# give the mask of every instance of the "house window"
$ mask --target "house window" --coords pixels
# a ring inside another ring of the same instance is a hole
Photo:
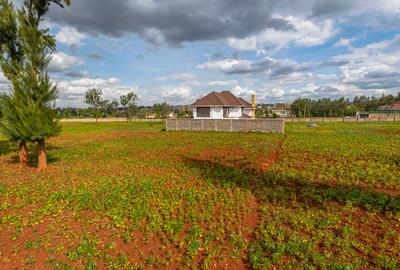
[[[223,117],[225,118],[229,118],[229,113],[230,111],[228,107],[224,107],[223,110]]]
[[[210,117],[210,108],[208,107],[201,107],[197,108],[197,117]]]

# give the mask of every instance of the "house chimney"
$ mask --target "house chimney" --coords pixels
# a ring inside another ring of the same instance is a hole
[[[256,118],[255,113],[255,95],[252,95],[252,118],[255,119]]]

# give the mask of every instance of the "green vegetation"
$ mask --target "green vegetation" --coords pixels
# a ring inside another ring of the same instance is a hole
[[[294,100],[290,107],[293,114],[294,114],[298,117],[327,117],[350,116],[355,116],[357,111],[358,112],[375,111],[379,106],[386,105],[392,105],[392,104],[400,101],[400,92],[395,95],[383,95],[379,97],[358,96],[354,97],[352,101],[344,97],[337,99],[323,98],[316,100],[308,98],[298,98]]]
[[[11,140],[19,143],[19,162],[26,165],[29,161],[27,157],[26,142],[38,142],[38,169],[43,170],[47,168],[47,157],[45,149],[45,139],[58,134],[60,130],[55,109],[55,102],[58,96],[58,91],[56,87],[51,81],[47,73],[47,69],[52,56],[56,49],[56,42],[54,36],[50,34],[48,29],[43,29],[40,24],[52,3],[63,7],[63,3],[70,4],[70,0],[25,0],[21,7],[15,7],[10,0],[0,0],[0,67],[6,77],[10,82],[10,94],[4,93],[0,95],[0,109],[2,117],[0,124],[0,131]]]
[[[287,134],[188,132],[163,132],[163,123],[128,123],[63,123],[63,134],[49,140],[49,169],[44,173],[15,164],[16,146],[4,141],[0,144],[0,258],[2,268],[35,269],[137,269],[158,268],[241,269],[245,268],[270,269],[399,269],[400,263],[400,123],[326,123],[309,129],[302,123],[287,124]]]

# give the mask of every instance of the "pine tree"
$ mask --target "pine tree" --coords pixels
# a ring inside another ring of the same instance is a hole
[[[25,0],[22,8],[16,12],[13,8],[16,20],[13,24],[17,26],[15,43],[21,58],[16,61],[13,60],[9,53],[3,53],[2,64],[2,68],[7,77],[11,82],[11,95],[4,94],[1,99],[1,106],[3,114],[2,126],[8,136],[14,140],[37,142],[38,146],[38,169],[43,170],[47,168],[47,158],[45,150],[45,139],[51,136],[57,135],[61,130],[57,119],[57,114],[55,110],[55,101],[58,95],[58,90],[51,82],[46,70],[51,58],[52,53],[55,51],[55,41],[53,36],[49,34],[48,29],[40,29],[39,26],[43,16],[47,11],[52,2],[62,5],[62,2],[69,4],[69,1],[53,0]],[[3,5],[13,6],[6,0],[1,0]]]
[[[0,0],[0,60],[1,68],[7,78],[11,81],[18,77],[18,72],[15,66],[22,61],[22,55],[18,38],[18,34],[17,15],[13,6],[8,0]],[[10,96],[2,95],[0,101],[0,111],[2,112],[3,118],[0,124],[1,129],[2,127],[2,133],[11,141],[19,143],[19,157],[20,163],[25,164],[29,163],[26,141],[20,136],[17,125],[18,121],[17,120],[18,117],[14,101]]]

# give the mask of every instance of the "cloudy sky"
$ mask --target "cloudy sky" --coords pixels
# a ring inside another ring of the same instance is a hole
[[[102,88],[108,100],[133,90],[139,94],[141,104],[147,105],[164,101],[174,104],[188,104],[210,91],[229,90],[245,98],[255,93],[259,102],[289,102],[298,97],[352,97],[356,95],[379,95],[399,92],[400,85],[400,0],[170,0],[72,0],[72,6],[64,9],[53,6],[44,25],[56,36],[58,49],[49,68],[51,76],[58,85],[61,92],[58,106],[83,106],[83,93],[89,88]],[[8,84],[0,72],[0,89],[6,89]]]

